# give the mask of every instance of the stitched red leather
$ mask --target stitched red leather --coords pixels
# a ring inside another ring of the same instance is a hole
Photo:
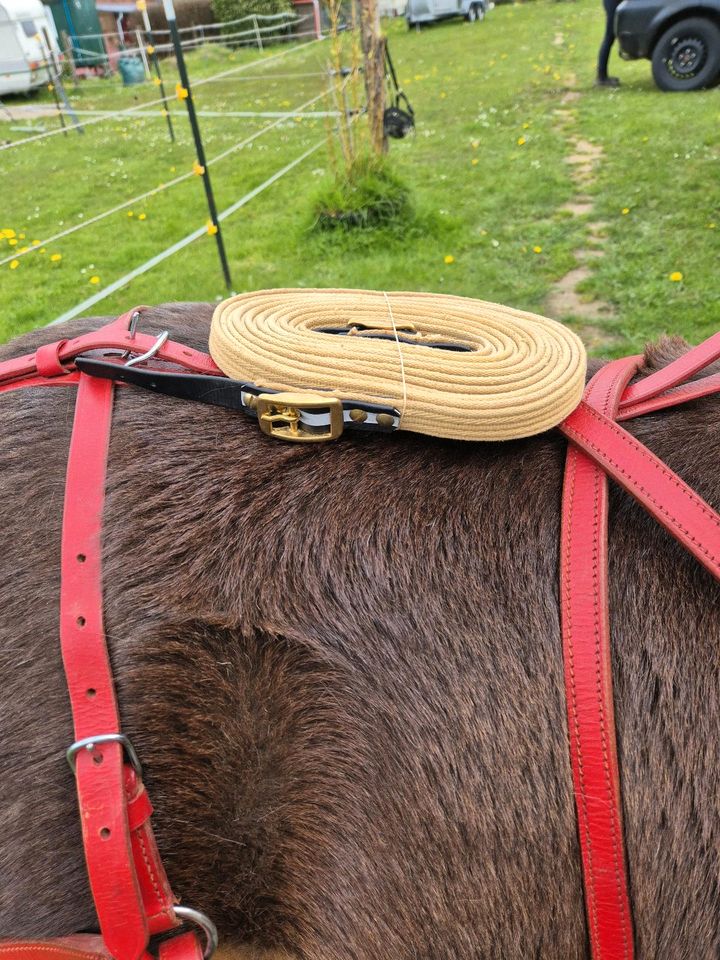
[[[626,872],[613,704],[607,588],[607,529],[608,507],[607,480],[602,469],[579,449],[568,448],[564,486],[561,537],[561,611],[569,737],[591,950],[594,960],[630,960],[633,956],[633,937]],[[622,392],[638,367],[636,358],[610,363],[597,374],[586,390],[585,401],[612,415],[618,407]]]
[[[720,574],[720,516],[695,492],[643,445],[613,421],[583,402],[561,426],[561,430],[599,466],[630,493],[714,575]]]
[[[111,960],[103,943],[102,938],[94,935],[78,935],[73,937],[61,938],[48,941],[12,941],[0,943],[0,959],[5,960]]]
[[[110,325],[112,335],[77,339],[69,353],[65,341],[40,348],[35,355],[0,363],[0,391],[26,386],[77,385],[76,409],[68,465],[62,539],[60,623],[61,644],[71,701],[76,740],[121,731],[102,622],[101,555],[101,530],[107,454],[112,411],[113,384],[67,371],[62,363],[99,343],[116,342],[128,323],[133,310]],[[179,924],[172,909],[173,899],[150,826],[151,806],[143,785],[132,766],[125,762],[120,744],[104,742],[76,755],[76,777],[88,872],[103,937],[101,953],[87,953],[88,957],[111,955],[114,960],[151,960],[146,952],[149,935],[167,931]],[[70,945],[60,942],[0,945],[5,955],[31,960],[31,956],[60,960]],[[166,353],[192,369],[209,367],[203,355],[174,343]],[[195,933],[181,935],[173,953],[177,960],[194,960],[200,953]],[[133,352],[149,348],[156,340],[136,335],[132,342]]]
[[[577,805],[590,943],[594,960],[632,960],[633,938],[625,858],[613,707],[607,598],[607,474],[617,480],[718,578],[720,574],[720,516],[640,443],[614,422],[720,392],[720,374],[687,384],[683,382],[720,356],[720,333],[659,372],[630,387],[625,386],[637,368],[639,357],[615,362],[602,369],[587,388],[584,402],[560,427],[570,440],[563,503],[561,558],[561,602],[570,746]],[[0,393],[26,386],[68,385],[78,387],[75,423],[68,466],[62,549],[61,638],[77,738],[120,731],[102,623],[100,536],[113,387],[109,381],[91,379],[71,368],[76,355],[94,349],[146,351],[157,343],[153,336],[127,331],[133,309],[100,331],[41,347],[36,353],[0,363]],[[106,960],[109,950],[114,960],[152,960],[146,951],[148,934],[166,931],[175,924],[172,897],[149,826],[152,808],[144,786],[117,744],[98,744],[77,756],[77,778],[89,875],[105,941],[93,946],[77,937],[43,943],[0,943],[0,956],[15,960]],[[222,375],[209,356],[169,341],[156,353],[156,359],[199,373]],[[160,943],[160,960],[203,960],[196,934],[185,933]]]
[[[676,475],[613,420],[639,415],[720,392],[720,377],[714,375],[680,387],[683,379],[700,371],[720,354],[720,337],[716,336],[637,385],[625,386],[637,367],[639,358],[617,361],[602,368],[587,388],[583,402],[560,427],[572,443],[568,450],[564,488],[561,542],[561,609],[569,740],[580,838],[589,939],[593,960],[632,960],[634,949],[624,841],[612,692],[607,589],[607,473],[623,486],[720,580],[720,516]]]
[[[68,462],[62,536],[61,561],[60,640],[73,715],[75,740],[121,732],[102,618],[101,555],[101,530],[113,390],[113,383],[81,376],[77,392],[76,408]],[[137,960],[143,954],[150,935],[135,869],[126,807],[123,748],[117,743],[105,743],[79,752],[76,759],[76,776],[82,829],[90,884],[104,940],[114,960]]]
[[[720,332],[718,332],[665,367],[628,387],[623,396],[621,406],[628,406],[650,398],[688,380],[697,373],[720,358]]]
[[[145,352],[156,344],[157,337],[140,332],[129,334],[128,327],[132,315],[148,308],[136,307],[101,329],[63,342],[56,354],[57,363],[54,369],[60,368],[62,373],[79,354],[98,349],[125,350],[132,348],[135,353]],[[157,358],[179,365],[193,372],[206,374],[223,375],[209,355],[169,340],[156,353]],[[38,351],[0,364],[0,383],[35,375],[38,371],[38,352],[45,360],[49,355],[48,347],[41,347]],[[50,364],[43,369],[51,369]]]
[[[689,383],[674,387],[659,395],[631,403],[623,403],[616,419],[622,421],[664,409],[712,395],[720,391],[720,374],[713,374]]]

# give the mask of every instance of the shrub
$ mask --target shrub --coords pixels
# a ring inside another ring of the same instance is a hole
[[[289,0],[211,0],[216,19],[221,22],[232,21],[253,14],[276,14],[290,11],[291,7]]]
[[[409,188],[390,169],[385,158],[362,156],[355,160],[348,171],[338,175],[336,179],[319,192],[313,203],[314,225],[318,230],[347,229],[365,229],[383,226],[403,220],[409,221],[412,217],[412,206]]]
[[[178,26],[182,28],[189,26],[204,25],[212,23],[217,19],[213,11],[211,0],[174,0]],[[166,29],[167,25],[162,4],[153,2],[148,2],[147,9],[152,28],[158,30]],[[139,14],[132,14],[133,25],[142,29],[142,20]]]

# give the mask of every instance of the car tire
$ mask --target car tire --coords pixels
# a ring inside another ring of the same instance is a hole
[[[710,20],[700,17],[692,17],[678,22],[662,34],[655,46],[652,55],[652,73],[656,84],[662,91],[691,91],[713,86],[720,75],[720,29]]]

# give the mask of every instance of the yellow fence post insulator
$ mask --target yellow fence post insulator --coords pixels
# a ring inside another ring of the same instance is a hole
[[[327,396],[392,406],[400,412],[400,429],[460,440],[489,441],[516,439],[544,432],[561,423],[579,404],[585,386],[586,356],[582,341],[569,329],[551,319],[490,302],[443,294],[333,289],[275,289],[242,294],[220,303],[214,312],[209,339],[210,354],[227,376],[273,391],[316,390]]]
[[[205,167],[196,160],[195,160],[192,167],[192,172],[198,176],[202,176],[205,172]]]
[[[213,236],[218,233],[218,226],[209,219],[206,224],[206,228],[208,235]]]
[[[142,12],[146,10],[146,0],[136,0],[135,6],[136,6],[137,11]]]
[[[188,90],[179,83],[177,83],[175,89],[177,98],[180,100],[185,100],[188,96]]]
[[[155,47],[151,44],[146,45],[146,50],[147,54],[152,55],[155,53]]]

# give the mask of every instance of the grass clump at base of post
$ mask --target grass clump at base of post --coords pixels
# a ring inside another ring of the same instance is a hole
[[[370,229],[401,222],[410,222],[413,214],[410,189],[390,168],[384,158],[362,156],[355,159],[348,169],[342,171],[318,193],[313,202],[314,228],[318,230],[350,229]]]

